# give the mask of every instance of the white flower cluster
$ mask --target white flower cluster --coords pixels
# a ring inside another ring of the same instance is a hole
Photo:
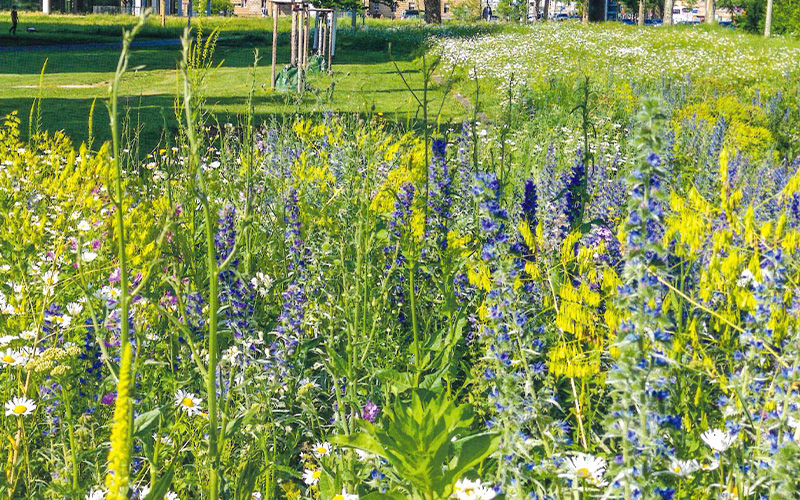
[[[800,70],[800,49],[777,42],[765,46],[753,44],[746,35],[734,33],[724,35],[703,30],[666,29],[655,38],[651,30],[607,23],[600,26],[587,27],[572,23],[540,23],[523,32],[481,35],[470,39],[456,38],[440,39],[437,44],[444,60],[450,67],[454,65],[466,69],[471,79],[491,78],[507,86],[512,80],[520,84],[579,74],[618,75],[635,80],[650,80],[664,77],[721,80],[733,83],[759,83],[771,75],[779,77]]]

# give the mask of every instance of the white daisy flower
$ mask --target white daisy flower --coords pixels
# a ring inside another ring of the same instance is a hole
[[[686,477],[692,474],[696,471],[700,469],[700,465],[697,460],[694,459],[690,460],[673,460],[670,467],[670,472],[674,474],[682,477]]]
[[[355,494],[351,494],[347,493],[345,488],[343,488],[340,494],[334,495],[331,500],[359,500],[359,495]]]
[[[26,398],[14,397],[5,404],[6,412],[6,416],[29,416],[37,407],[34,401]]]
[[[315,382],[308,379],[309,378],[303,378],[300,382],[297,390],[298,394],[302,394],[312,389],[319,387]]]
[[[52,321],[57,325],[62,328],[67,328],[71,325],[72,318],[69,314],[64,314],[64,315],[52,317]]]
[[[4,336],[0,336],[0,346],[6,346],[12,342],[12,341],[17,339],[19,337],[12,335],[2,335]]]
[[[94,252],[90,251],[84,251],[81,256],[83,262],[90,263],[94,261],[97,258],[98,254]]]
[[[496,491],[487,485],[482,484],[480,479],[474,480],[463,478],[457,481],[453,489],[453,495],[458,500],[492,500],[496,495]]]
[[[42,276],[42,280],[44,284],[44,294],[47,296],[53,295],[55,286],[59,281],[59,271],[46,271]]]
[[[723,453],[733,444],[736,439],[736,435],[731,435],[720,429],[708,430],[700,435],[703,440],[710,448],[716,452]]]
[[[303,475],[303,480],[306,484],[310,486],[314,485],[318,483],[322,475],[321,469],[305,469]]]
[[[89,491],[89,492],[85,497],[86,500],[104,500],[106,496],[106,492],[100,489],[93,489]]]
[[[707,463],[703,463],[700,468],[705,471],[712,471],[716,470],[719,466],[719,461],[712,459]]]
[[[332,445],[327,442],[318,442],[313,446],[313,450],[314,454],[317,458],[321,458],[330,455],[332,452]]]
[[[24,352],[20,351],[16,351],[9,348],[4,353],[0,354],[0,364],[8,366],[17,366],[22,364],[27,361],[27,357]]]
[[[157,441],[166,446],[172,446],[174,442],[173,439],[166,435],[163,436],[159,438],[157,434],[155,433],[154,432],[152,436],[154,441]]]
[[[584,481],[589,484],[600,487],[605,486],[606,482],[603,479],[606,469],[606,462],[603,458],[583,453],[576,453],[575,456],[568,457],[564,463],[564,467],[566,468],[566,472],[558,476],[580,482]]]
[[[256,289],[261,297],[265,297],[268,293],[272,286],[273,282],[272,278],[268,275],[261,272],[257,272],[250,282],[251,286]]]
[[[80,314],[83,310],[83,305],[77,302],[73,302],[66,305],[66,309],[69,314],[73,316],[76,316]]]
[[[459,500],[464,500],[471,497],[469,496],[474,492],[476,488],[480,487],[480,480],[474,481],[467,478],[460,478],[455,484],[453,488],[453,495]]]
[[[25,330],[20,333],[20,338],[24,340],[29,341],[35,340],[36,336],[36,332],[33,328],[29,330]]]
[[[183,411],[190,415],[196,415],[201,413],[202,409],[200,405],[201,400],[192,393],[181,390],[178,390],[175,397],[176,405]]]
[[[165,494],[164,500],[180,500],[180,498],[175,492],[169,491]]]
[[[87,232],[91,230],[91,226],[88,221],[84,220],[80,220],[82,221],[77,225],[77,229],[81,231],[82,232]]]

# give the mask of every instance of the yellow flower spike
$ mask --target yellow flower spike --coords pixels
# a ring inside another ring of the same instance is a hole
[[[541,273],[539,268],[534,262],[530,261],[526,261],[524,267],[525,272],[534,280],[541,278]]]
[[[544,241],[545,241],[543,225],[542,224],[538,224],[536,228],[536,240],[538,243],[538,248],[540,248],[544,246]],[[622,226],[621,224],[620,227]]]
[[[485,302],[483,302],[478,309],[478,317],[483,323],[487,320],[489,316],[488,309],[486,306]]]
[[[762,239],[766,240],[770,239],[770,235],[772,234],[773,223],[772,221],[768,221],[762,225],[759,232]]]
[[[533,234],[527,222],[523,220],[519,222],[518,228],[519,232],[527,246],[533,251],[536,247],[536,242]]]
[[[723,209],[727,209],[729,175],[728,154],[728,148],[723,148],[719,155],[720,177],[720,193]]]
[[[783,238],[787,223],[787,215],[785,211],[781,213],[781,214],[777,222],[773,238],[773,244],[779,245],[782,238]]]
[[[108,490],[107,500],[126,500],[128,496],[131,455],[131,431],[130,427],[133,408],[130,396],[132,373],[132,349],[129,343],[124,346],[121,359],[118,386],[110,441],[111,447],[108,457],[108,473],[105,479],[106,486]]]

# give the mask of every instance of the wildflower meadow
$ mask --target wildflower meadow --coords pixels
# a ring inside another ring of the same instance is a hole
[[[206,90],[214,74],[216,33],[186,32],[176,53],[176,89],[171,112],[178,133],[164,134],[154,148],[138,142],[126,124],[121,88],[134,76],[129,57],[142,22],[127,30],[107,97],[92,106],[107,106],[111,135],[78,142],[40,125],[45,98],[0,120],[0,446],[0,499],[75,500],[383,500],[800,499],[800,45],[790,39],[761,40],[720,28],[585,26],[572,22],[489,30],[368,27],[357,36],[376,39],[424,38],[414,62],[425,79],[407,89],[419,105],[416,120],[392,121],[379,112],[298,114],[260,120],[251,112],[262,91],[255,83],[239,119],[221,123],[210,110]],[[459,120],[440,120],[443,93],[458,94],[465,103]]]

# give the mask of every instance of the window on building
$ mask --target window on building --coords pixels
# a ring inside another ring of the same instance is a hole
[[[380,4],[378,3],[373,3],[373,10],[376,12],[380,11],[379,10]]]
[[[416,10],[415,2],[409,2],[408,9],[409,10]]]
[[[450,7],[448,3],[445,3],[443,8],[443,12],[445,13],[449,13],[450,11]]]

